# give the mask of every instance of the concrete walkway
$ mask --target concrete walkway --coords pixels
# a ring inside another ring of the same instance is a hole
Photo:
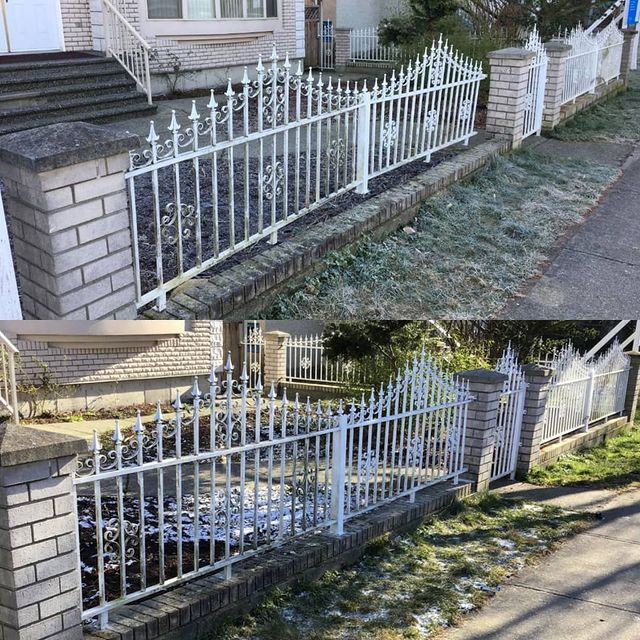
[[[443,640],[637,640],[640,636],[640,489],[619,493],[612,491],[569,488],[543,488],[517,483],[501,490],[505,494],[555,504],[568,509],[583,510],[598,513],[600,517],[587,530],[571,539],[557,551],[512,577],[502,590],[477,613],[465,618],[462,626],[446,631],[442,636]]]
[[[510,319],[612,319],[640,317],[640,148],[634,145],[602,143],[567,143],[554,140],[539,139],[530,144],[538,153],[584,159],[620,167],[623,173],[621,178],[602,198],[601,202],[583,224],[572,229],[566,238],[560,240],[559,246],[539,277],[529,280],[521,289],[518,296],[507,303],[498,316]]]

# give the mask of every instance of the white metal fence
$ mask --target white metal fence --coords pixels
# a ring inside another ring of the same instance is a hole
[[[601,31],[591,36],[579,26],[566,34],[563,41],[573,47],[566,63],[563,93],[563,104],[576,100],[579,96],[595,91],[596,87],[606,83],[620,76],[621,70],[624,36],[615,24],[611,23]]]
[[[534,28],[523,47],[535,54],[529,69],[523,128],[524,138],[541,133],[544,108],[544,100],[547,77],[548,59],[544,45],[536,28]]]
[[[319,24],[320,34],[319,32],[320,46],[320,66],[322,70],[331,70],[335,68],[335,34],[333,21],[322,19]]]
[[[484,76],[481,65],[457,53],[441,40],[404,69],[372,87],[324,79],[322,75],[303,77],[301,65],[293,73],[288,58],[280,67],[275,49],[268,69],[259,61],[256,81],[250,81],[246,73],[238,95],[230,84],[220,106],[212,93],[208,117],[202,118],[194,106],[190,116],[191,126],[183,131],[174,116],[170,126],[171,138],[161,142],[152,121],[148,138],[149,148],[133,154],[127,176],[131,213],[138,307],[154,302],[157,308],[165,309],[167,293],[185,281],[263,239],[275,244],[280,229],[349,190],[367,193],[369,179],[456,143],[467,142],[473,135],[479,85]]]
[[[19,410],[17,396],[16,367],[16,361],[19,351],[7,337],[0,331],[0,407],[9,412],[13,424],[19,424]]]
[[[380,41],[379,31],[378,27],[368,27],[370,28],[352,29],[349,34],[350,46],[350,60],[354,62],[381,63],[392,63],[397,61],[402,57],[401,52],[396,46],[390,45],[382,45]]]
[[[519,364],[517,355],[509,345],[498,362],[495,370],[508,376],[504,383],[497,416],[493,458],[490,479],[493,481],[508,476],[515,477],[520,440],[526,390],[526,384],[522,370]]]
[[[110,440],[94,437],[90,454],[82,459],[74,479],[77,495],[84,620],[98,618],[101,626],[106,624],[109,611],[199,575],[223,569],[228,577],[235,562],[311,530],[327,528],[340,535],[346,520],[380,504],[404,496],[412,497],[422,487],[457,478],[464,472],[464,449],[467,409],[471,399],[467,385],[447,375],[423,353],[386,385],[349,407],[278,397],[273,386],[265,398],[260,383],[250,392],[246,367],[235,381],[229,359],[222,381],[212,372],[208,392],[201,393],[196,379],[191,393],[195,401],[190,412],[181,404],[179,391],[171,418],[158,411],[154,424],[143,424],[139,417],[131,430],[117,424]]]
[[[579,429],[587,430],[590,424],[622,413],[624,409],[625,397],[630,363],[619,344],[614,344],[611,349],[595,361],[588,361],[570,345],[559,351],[546,364],[554,369],[545,413],[542,443],[558,439]]]
[[[241,344],[243,355],[243,360],[246,365],[249,378],[248,383],[250,389],[255,389],[262,375],[264,361],[264,336],[260,322],[256,321],[245,321],[243,324],[243,335]]]
[[[326,386],[337,386],[352,387],[366,385],[371,381],[367,369],[360,364],[341,358],[332,359],[327,356],[324,337],[319,335],[301,336],[291,336],[286,343],[286,382],[291,383],[301,383],[316,384]]]

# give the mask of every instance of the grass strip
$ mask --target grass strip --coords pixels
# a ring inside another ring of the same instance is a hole
[[[555,548],[561,540],[583,528],[590,521],[587,515],[565,511],[557,507],[506,499],[494,492],[455,503],[446,513],[427,522],[410,534],[382,538],[370,544],[363,558],[353,567],[327,573],[317,581],[300,583],[293,588],[275,590],[250,614],[237,621],[228,622],[208,640],[237,640],[249,638],[253,640],[390,640],[430,638],[447,626],[460,622],[465,613],[474,610],[499,589],[504,579]]]

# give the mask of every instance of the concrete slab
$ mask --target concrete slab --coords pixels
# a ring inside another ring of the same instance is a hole
[[[565,158],[594,162],[599,164],[622,165],[634,150],[634,145],[629,144],[583,142],[565,142],[554,139],[536,137],[527,139],[524,146],[537,152]]]

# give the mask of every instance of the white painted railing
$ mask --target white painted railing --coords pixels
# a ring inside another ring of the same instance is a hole
[[[311,530],[329,529],[337,535],[343,533],[345,520],[403,496],[413,498],[419,489],[458,478],[464,471],[464,446],[468,403],[472,401],[467,385],[450,376],[423,353],[398,374],[396,380],[355,405],[312,403],[277,395],[273,385],[265,398],[260,383],[250,392],[246,367],[235,381],[229,359],[222,381],[212,372],[207,393],[201,393],[196,379],[192,388],[193,408],[187,411],[177,396],[172,417],[164,416],[158,408],[154,424],[144,425],[138,417],[131,430],[117,424],[111,440],[94,437],[90,454],[82,459],[74,479],[77,495],[84,620],[98,619],[99,626],[105,627],[111,610],[198,576],[222,570],[228,578],[235,563]]]
[[[152,95],[149,58],[151,47],[110,0],[102,0],[105,33],[107,52],[116,59],[136,82],[139,87],[147,96],[148,103],[152,105]]]
[[[349,36],[350,42],[350,60],[354,62],[385,63],[392,63],[398,61],[401,57],[401,52],[397,47],[390,45],[382,45],[380,41],[379,31],[378,27],[369,27],[371,28],[352,29]]]
[[[547,79],[548,59],[544,45],[536,28],[534,28],[524,45],[525,49],[535,54],[529,69],[526,99],[526,105],[523,124],[523,134],[524,138],[541,133],[544,108],[544,98]]]
[[[327,386],[343,386],[352,387],[366,385],[372,380],[363,366],[342,358],[333,359],[329,358],[326,352],[324,337],[319,335],[312,336],[291,336],[286,342],[286,367],[288,383],[306,383]]]
[[[640,351],[640,320],[623,320],[617,324],[584,355],[585,359],[591,359],[605,348],[619,342],[621,349],[629,349],[636,352]]]
[[[154,303],[158,309],[165,309],[167,293],[187,280],[264,239],[276,244],[279,230],[348,191],[368,192],[368,180],[416,159],[429,159],[433,152],[461,142],[467,143],[473,135],[479,85],[484,76],[480,64],[457,53],[441,40],[407,67],[369,88],[366,83],[359,85],[309,74],[305,79],[301,65],[293,72],[288,57],[281,66],[275,48],[268,69],[259,61],[256,80],[250,81],[246,72],[239,95],[230,84],[220,105],[212,94],[208,117],[202,118],[193,104],[190,127],[182,131],[174,113],[170,126],[171,138],[161,141],[151,122],[148,149],[132,155],[128,174],[138,306]]]
[[[570,345],[561,350],[545,363],[554,369],[545,414],[542,442],[544,443],[559,439],[579,429],[586,431],[592,423],[623,413],[630,364],[620,345],[615,343],[609,351],[594,361],[588,361]]]
[[[22,313],[17,281],[8,229],[3,202],[2,194],[0,191],[0,299],[2,302],[2,319],[7,320],[22,320]]]
[[[606,83],[620,76],[623,50],[624,37],[622,33],[614,24],[610,25],[595,35],[595,39],[598,46],[598,62],[597,73],[598,83]]]
[[[0,406],[10,413],[13,424],[19,424],[19,409],[17,397],[16,366],[16,358],[18,357],[19,351],[7,337],[0,331]]]

